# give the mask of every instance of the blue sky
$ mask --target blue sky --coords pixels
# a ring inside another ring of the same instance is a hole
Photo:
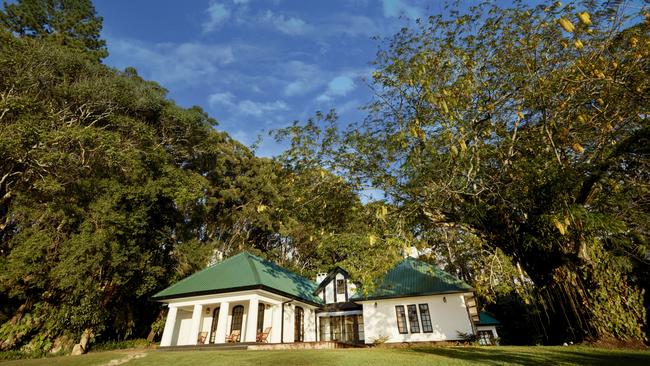
[[[133,65],[144,78],[156,81],[169,90],[169,96],[182,106],[199,105],[220,122],[217,128],[226,131],[246,145],[253,144],[261,133],[265,138],[256,153],[261,156],[273,156],[283,149],[268,137],[269,130],[289,125],[295,120],[304,120],[318,110],[326,111],[335,107],[341,116],[341,123],[356,121],[364,117],[358,108],[371,101],[371,92],[366,83],[372,72],[370,64],[380,43],[370,38],[390,36],[415,19],[442,10],[440,1],[396,0],[299,1],[281,0],[222,0],[188,1],[154,0],[123,1],[95,0],[96,11],[104,18],[103,36],[107,41],[110,54],[104,63],[121,69]]]

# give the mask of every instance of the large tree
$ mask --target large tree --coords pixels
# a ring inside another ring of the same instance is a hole
[[[84,50],[92,58],[101,59],[107,56],[106,42],[100,38],[103,19],[97,15],[91,0],[20,0],[14,3],[3,2],[4,9],[0,12],[0,25],[20,36],[25,36],[49,40],[59,44]]]
[[[344,171],[358,183],[382,189],[397,207],[392,218],[404,221],[413,237],[421,241],[439,231],[452,238],[441,253],[450,262],[463,262],[454,247],[467,248],[469,238],[478,238],[488,248],[497,249],[509,256],[515,265],[511,282],[526,302],[534,304],[549,341],[592,338],[643,339],[645,318],[641,286],[647,287],[640,277],[648,271],[648,223],[650,219],[648,200],[648,136],[650,21],[644,7],[625,7],[626,3],[585,1],[534,7],[517,2],[510,8],[501,8],[489,2],[467,9],[448,7],[448,13],[419,21],[414,29],[403,28],[378,54],[372,83],[377,100],[368,107],[368,118],[338,136],[330,131],[319,156],[322,163]],[[308,126],[295,126],[302,135],[315,135]],[[467,279],[485,277],[487,269],[477,271]],[[526,291],[531,283],[535,291]]]

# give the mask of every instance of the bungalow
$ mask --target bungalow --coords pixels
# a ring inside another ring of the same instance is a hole
[[[443,341],[458,340],[461,333],[477,334],[476,325],[480,322],[472,287],[433,265],[411,258],[406,258],[385,274],[373,291],[366,293],[358,290],[358,286],[344,269],[337,267],[327,273],[318,274],[316,283],[262,258],[243,252],[185,278],[153,296],[152,300],[167,303],[169,309],[161,341],[161,347],[236,342],[258,342],[281,343],[325,341],[336,341],[354,343]]]

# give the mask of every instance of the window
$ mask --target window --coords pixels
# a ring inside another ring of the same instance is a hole
[[[264,320],[265,304],[259,303],[261,304],[258,304],[257,326],[257,332],[260,333],[263,331],[264,324]]]
[[[408,333],[407,329],[405,312],[404,307],[403,305],[399,305],[395,307],[396,309],[396,313],[398,330],[400,334],[404,334]]]
[[[420,315],[421,319],[422,327],[424,333],[431,333],[433,332],[431,320],[429,311],[428,304],[419,304]]]
[[[233,308],[232,313],[231,334],[233,330],[237,330],[241,331],[242,329],[242,324],[244,308],[242,305],[238,305]]]
[[[477,334],[480,346],[481,345],[493,345],[494,343],[494,336],[492,331],[490,330],[481,330],[477,332]]]
[[[420,333],[420,327],[419,322],[416,305],[408,305],[408,315],[410,327],[410,332],[413,333]]]
[[[337,279],[336,282],[337,294],[345,294],[345,280],[343,279]]]

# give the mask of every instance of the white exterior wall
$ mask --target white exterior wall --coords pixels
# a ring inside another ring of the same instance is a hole
[[[388,342],[394,343],[405,342],[438,341],[459,340],[458,332],[472,334],[473,330],[462,293],[413,297],[403,298],[362,301],[363,308],[365,343],[371,343],[374,339],[384,336],[389,336]],[[433,333],[423,333],[419,304],[428,304],[433,329]],[[407,305],[417,305],[420,333],[410,333],[410,328]],[[399,333],[397,324],[396,307],[403,304],[406,315],[408,333],[404,334]],[[442,299],[446,297],[446,303]]]
[[[172,345],[186,345],[190,344],[189,339],[192,317],[192,311],[190,310],[179,309],[177,314],[176,323],[174,328],[174,332],[172,338]]]
[[[295,307],[299,306],[303,309],[304,317],[304,342],[311,342],[315,341],[315,332],[316,326],[315,322],[316,318],[315,311],[315,307],[295,301],[284,305],[284,343],[290,343],[294,342],[295,318]]]
[[[173,327],[169,328],[172,333],[170,346],[192,345],[196,343],[198,332],[207,332],[206,343],[210,341],[213,309],[221,306],[222,301],[228,303],[228,313],[226,318],[225,335],[230,334],[232,319],[232,312],[234,307],[240,305],[244,307],[242,326],[241,341],[245,342],[250,300],[256,297],[260,304],[265,305],[263,328],[272,327],[268,339],[269,343],[281,343],[281,333],[284,326],[284,343],[290,343],[294,341],[294,325],[295,317],[294,309],[297,304],[304,309],[304,341],[315,341],[315,307],[298,301],[292,301],[284,305],[284,319],[282,319],[282,303],[291,299],[261,290],[246,291],[184,298],[170,300],[170,305],[178,309]],[[201,305],[201,312],[197,329],[197,334],[192,334],[193,309],[197,305]],[[221,339],[215,339],[216,343],[224,343],[223,334]],[[222,324],[218,324],[217,331],[222,328]],[[253,310],[257,313],[257,305]],[[253,335],[248,339],[256,339]],[[163,338],[168,337],[165,332]]]

